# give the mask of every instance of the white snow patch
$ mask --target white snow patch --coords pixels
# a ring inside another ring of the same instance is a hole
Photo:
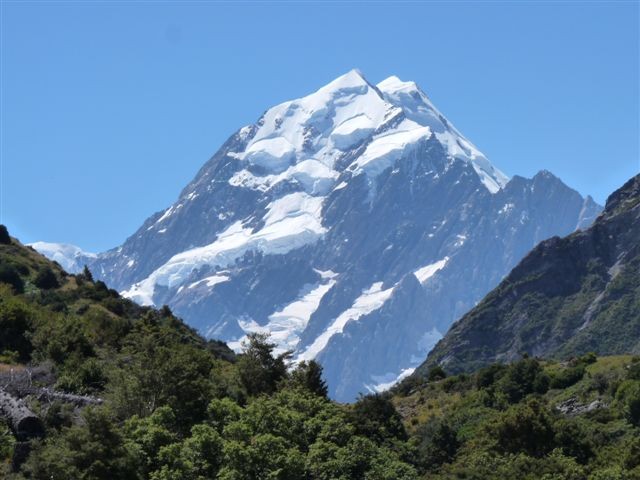
[[[444,258],[438,261],[420,268],[414,272],[414,274],[420,283],[423,284],[437,272],[443,268],[444,268],[448,261],[450,257],[446,256]]]
[[[320,195],[325,194],[330,190],[339,174],[322,163],[316,160],[310,159],[301,162],[289,167],[282,173],[263,176],[256,176],[247,170],[243,169],[237,172],[229,179],[229,183],[233,186],[254,189],[262,191],[266,191],[283,181],[294,181],[301,185],[305,192],[314,195]]]
[[[145,279],[135,284],[127,291],[122,292],[123,295],[143,305],[152,305],[155,286],[162,285],[171,288],[179,286],[196,269],[203,266],[215,266],[224,267],[232,263],[250,250],[257,250],[267,254],[284,254],[292,250],[316,241],[326,232],[321,222],[322,197],[312,197],[303,192],[296,192],[280,198],[268,205],[263,228],[256,232],[244,227],[240,221],[234,223],[219,235],[215,242],[205,246],[192,249],[175,255]]]
[[[411,375],[415,371],[415,367],[410,368],[405,368],[398,374],[391,372],[389,372],[383,375],[372,375],[371,377],[374,382],[377,382],[373,385],[366,385],[366,388],[372,393],[379,393],[383,392],[387,390],[405,378]]]
[[[294,350],[298,344],[302,333],[306,327],[312,314],[316,311],[323,297],[333,286],[336,282],[334,272],[320,272],[326,276],[322,277],[328,281],[314,285],[305,285],[299,293],[299,298],[268,317],[268,323],[262,326],[256,323],[250,324],[240,324],[244,331],[248,333],[270,333],[270,339],[278,346],[274,349],[274,353],[279,354],[289,350]],[[241,350],[242,343],[247,336],[229,344],[232,349]]]
[[[202,283],[206,283],[207,287],[213,287],[218,284],[228,281],[230,277],[226,275],[212,275],[197,281],[190,284],[187,288],[191,289]]]
[[[363,291],[361,295],[357,298],[351,307],[340,314],[325,331],[316,338],[312,344],[299,354],[297,361],[314,359],[326,346],[332,336],[342,332],[345,326],[349,321],[356,320],[382,307],[392,294],[395,286],[382,291],[383,282],[376,282],[369,288]]]
[[[404,126],[408,130],[393,131],[376,138],[369,144],[363,154],[349,166],[355,174],[365,173],[370,176],[377,176],[387,168],[393,165],[396,160],[406,154],[407,149],[414,146],[421,140],[427,139],[431,134],[429,127],[420,127],[409,121],[404,121]]]
[[[362,113],[344,121],[333,130],[330,137],[336,147],[341,150],[347,150],[355,144],[361,141],[374,132],[376,126],[372,120],[366,114]]]
[[[269,169],[281,171],[289,165],[295,156],[295,147],[285,138],[279,137],[273,138],[265,138],[251,144],[246,150],[243,158],[253,164]]]
[[[173,214],[175,209],[174,206],[172,206],[168,208],[164,213],[155,223],[156,224],[162,223],[162,222],[168,218]],[[148,230],[153,227],[153,226],[148,229]]]

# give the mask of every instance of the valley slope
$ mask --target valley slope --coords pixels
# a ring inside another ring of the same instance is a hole
[[[640,174],[631,179],[608,198],[604,211],[590,228],[562,238],[555,237],[541,243],[476,307],[455,324],[429,355],[425,363],[416,371],[416,375],[426,375],[429,368],[439,364],[449,371],[470,371],[494,362],[511,362],[524,353],[544,357],[566,358],[592,351],[604,355],[640,352]]]

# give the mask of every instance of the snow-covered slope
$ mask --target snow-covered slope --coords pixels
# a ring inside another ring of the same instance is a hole
[[[206,335],[222,339],[237,347],[248,331],[270,331],[281,349],[294,349],[296,359],[316,358],[323,364],[332,396],[351,401],[359,391],[380,390],[415,368],[450,324],[489,291],[539,240],[588,224],[600,209],[590,198],[584,199],[546,171],[531,179],[506,177],[438,111],[417,85],[391,77],[373,86],[355,69],[304,98],[285,102],[266,111],[256,123],[239,129],[200,170],[173,205],[151,216],[121,247],[101,254],[90,266],[96,276],[143,304],[167,305]]]

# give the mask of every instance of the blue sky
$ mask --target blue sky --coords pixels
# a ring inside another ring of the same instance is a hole
[[[250,3],[188,2],[9,2],[2,0],[1,92],[2,220],[24,242],[39,240],[74,243],[92,252],[120,245],[149,215],[170,205],[199,168],[237,128],[253,122],[270,106],[311,92],[350,69],[358,67],[372,83],[393,75],[419,83],[440,110],[506,174],[529,176],[548,168],[575,189],[603,203],[607,195],[639,170],[639,2],[449,2]]]

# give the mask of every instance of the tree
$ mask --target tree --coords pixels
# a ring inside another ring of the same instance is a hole
[[[19,294],[24,292],[24,282],[16,268],[12,265],[8,263],[0,263],[0,283],[4,283],[8,284],[12,286],[15,292]]]
[[[450,463],[454,459],[460,445],[458,440],[456,431],[449,422],[443,419],[434,418],[419,431],[419,436],[421,440],[419,446],[420,460],[426,469],[434,469],[445,463]]]
[[[247,340],[244,344],[245,349],[237,364],[240,380],[249,395],[254,396],[264,393],[273,393],[277,388],[278,383],[287,376],[287,362],[291,356],[291,352],[285,352],[274,357],[273,354],[276,345],[270,342],[268,334],[250,333]]]
[[[250,443],[234,440],[228,440],[224,442],[224,452],[225,462],[217,478],[224,480],[250,480],[261,479],[298,480],[305,477],[305,456],[285,439],[271,434],[259,434],[252,437]]]
[[[497,390],[505,395],[510,403],[516,403],[523,399],[526,395],[533,393],[543,394],[549,389],[549,378],[536,359],[524,358],[523,359],[510,365],[503,376],[496,384]]]
[[[635,426],[640,426],[640,382],[635,380],[625,380],[618,388],[615,395],[617,403],[622,406],[623,412],[628,422]]]
[[[104,408],[88,408],[83,413],[83,422],[64,430],[61,434],[48,438],[42,447],[32,453],[23,468],[28,477],[35,480],[65,479],[110,480],[117,478],[136,478],[139,460],[133,451],[127,448],[121,433]]]
[[[81,275],[83,279],[89,282],[94,282],[93,276],[87,265],[85,264],[82,271]]]
[[[539,457],[553,450],[555,433],[553,426],[554,421],[542,402],[536,399],[531,399],[526,403],[514,405],[504,412],[496,423],[488,427],[490,435],[495,438],[499,450],[506,453],[518,453],[522,452],[535,457]]]
[[[196,480],[217,478],[217,474],[222,462],[222,440],[216,430],[207,424],[198,424],[192,428],[190,437],[179,443],[175,443],[162,447],[159,452],[158,457],[161,467],[150,475],[150,480]]]
[[[30,338],[30,331],[34,313],[30,307],[15,297],[9,297],[0,301],[0,353],[8,351],[18,352],[18,360],[24,361],[28,360],[33,349]]]
[[[356,429],[356,433],[364,436],[378,442],[394,439],[407,440],[407,434],[402,423],[402,420],[390,399],[385,394],[377,394],[361,396],[353,406],[351,413],[351,419]]]
[[[11,239],[9,235],[7,227],[4,225],[0,224],[0,244],[11,244]]]
[[[164,406],[159,408],[148,417],[142,418],[136,415],[127,420],[124,427],[124,430],[127,440],[135,445],[144,475],[149,474],[150,472],[161,468],[162,464],[158,459],[158,455],[162,447],[172,444],[178,441],[178,437],[174,431],[175,429],[176,418],[171,408]]]
[[[436,365],[429,370],[428,375],[428,380],[432,382],[435,381],[441,380],[445,378],[446,378],[446,373],[442,367],[438,365]]]
[[[555,443],[561,447],[563,453],[567,456],[573,457],[581,464],[587,464],[590,458],[594,456],[593,448],[590,436],[586,430],[582,425],[580,419],[563,419],[555,423]]]
[[[209,379],[212,367],[212,357],[207,351],[188,344],[179,343],[179,339],[172,336],[170,327],[166,326],[153,333],[146,331],[135,332],[128,337],[130,343],[123,352],[130,357],[112,375],[120,378],[115,384],[113,394],[114,406],[122,417],[134,414],[145,416],[153,412],[159,407],[165,405],[170,406],[176,417],[177,428],[187,434],[193,425],[205,419],[210,398],[211,386]]]
[[[302,361],[291,373],[291,382],[293,386],[298,386],[306,389],[316,395],[327,398],[328,392],[327,384],[322,377],[322,366],[314,360],[308,361]]]
[[[59,282],[55,274],[51,268],[47,265],[43,265],[43,266],[39,268],[38,272],[34,280],[34,284],[39,288],[44,289],[49,289],[56,288],[60,286]]]

